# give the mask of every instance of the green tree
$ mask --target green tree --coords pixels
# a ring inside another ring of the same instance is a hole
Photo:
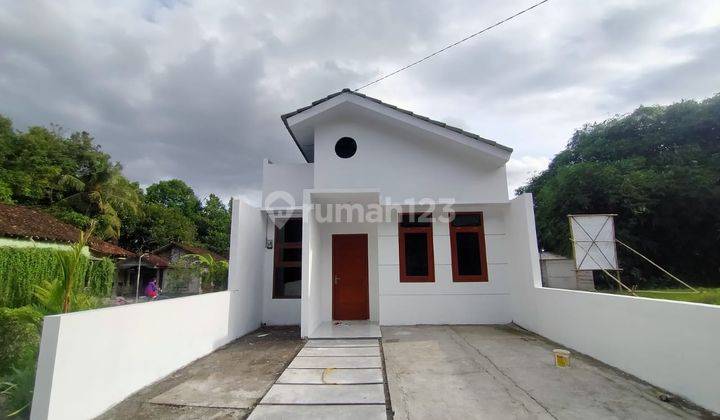
[[[148,204],[158,204],[171,209],[177,209],[189,219],[194,221],[199,215],[201,207],[201,202],[196,196],[192,188],[182,181],[178,179],[163,181],[150,185],[146,190],[145,199]]]
[[[211,194],[203,205],[197,222],[198,240],[207,246],[207,248],[223,255],[227,255],[229,249],[230,237],[231,215],[229,210],[217,195]]]
[[[149,204],[146,208],[146,216],[143,229],[147,234],[143,241],[146,249],[156,248],[167,244],[171,242],[186,243],[194,243],[196,235],[196,228],[192,220],[187,217],[178,209],[165,207],[158,204]]]
[[[0,116],[0,201],[48,208],[59,218],[80,228],[86,228],[91,220],[97,220],[97,234],[104,238],[116,239],[120,236],[121,215],[125,213],[136,214],[140,205],[139,186],[127,180],[122,174],[120,164],[111,161],[109,155],[101,151],[87,132],[76,132],[65,138],[58,127],[32,127],[23,132],[13,130],[10,120]]]
[[[576,213],[616,213],[616,237],[655,259],[665,268],[698,285],[720,285],[720,279],[720,195],[720,94],[700,102],[684,101],[668,106],[640,107],[631,114],[588,125],[575,132],[566,149],[555,156],[548,169],[534,178],[517,192],[532,192],[535,197],[536,219],[541,247],[570,256],[569,228],[566,215]],[[633,255],[620,252],[620,262],[627,272],[622,276],[632,283],[644,287],[663,282],[664,276]]]

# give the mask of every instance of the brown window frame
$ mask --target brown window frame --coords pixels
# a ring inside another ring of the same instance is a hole
[[[423,215],[427,213],[403,213],[398,215],[399,257],[400,282],[405,283],[430,283],[435,282],[434,257],[433,244],[433,236],[432,221],[429,226],[407,227],[402,226],[404,216],[410,215],[415,217]],[[412,276],[406,274],[405,245],[405,233],[425,233],[427,238],[426,245],[427,243],[428,273],[426,276]]]
[[[488,267],[486,253],[486,248],[484,228],[484,219],[483,212],[456,212],[455,215],[478,215],[480,219],[480,226],[467,226],[457,227],[452,225],[452,220],[449,225],[452,265],[452,270],[453,282],[488,282]],[[477,233],[479,244],[481,275],[460,275],[458,270],[459,268],[458,264],[456,238],[458,232],[466,232]]]
[[[281,228],[276,226],[275,225],[274,255],[272,295],[272,299],[300,299],[302,296],[287,296],[278,294],[277,291],[276,285],[279,269],[290,267],[297,267],[301,269],[302,265],[302,255],[300,261],[283,261],[282,256],[284,249],[302,249],[302,242],[284,242]],[[288,223],[291,220],[300,220],[302,223],[302,217],[293,217],[288,219]]]

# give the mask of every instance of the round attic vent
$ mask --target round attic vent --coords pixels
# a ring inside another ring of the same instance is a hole
[[[336,142],[335,149],[336,154],[341,158],[346,159],[351,157],[355,154],[357,150],[357,146],[356,142],[353,138],[347,137],[342,137]]]

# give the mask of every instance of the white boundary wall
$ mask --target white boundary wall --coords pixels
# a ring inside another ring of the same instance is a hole
[[[579,291],[545,288],[541,286],[535,227],[531,196],[526,194],[512,200],[508,220],[510,247],[513,251],[511,299],[515,323],[548,338],[638,377],[652,384],[666,389],[715,412],[720,412],[720,364],[720,306],[632,297]]]
[[[44,321],[31,415],[31,419],[85,419],[95,417],[133,393],[258,327],[261,319],[262,261],[264,238],[264,222],[259,210],[236,199],[233,204],[229,283],[229,291],[45,317]]]

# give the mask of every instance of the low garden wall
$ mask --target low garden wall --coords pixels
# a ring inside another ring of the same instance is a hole
[[[71,420],[91,418],[99,415],[131,394],[260,326],[261,319],[262,277],[265,220],[258,209],[234,198],[230,258],[230,266],[227,291],[44,317],[31,414],[31,419],[66,419]]]
[[[58,315],[45,317],[44,321],[31,418],[36,419],[69,419],[92,418],[147,385],[160,379],[181,367],[209,353],[259,326],[241,322],[243,318],[236,313],[240,291],[225,291],[181,298]]]
[[[527,329],[631,374],[654,385],[665,389],[710,410],[720,413],[720,371],[720,306],[570,290],[543,288],[541,284],[539,262],[531,196],[526,194],[512,200],[508,220],[510,226],[509,241],[513,251],[511,295],[514,322]]]

